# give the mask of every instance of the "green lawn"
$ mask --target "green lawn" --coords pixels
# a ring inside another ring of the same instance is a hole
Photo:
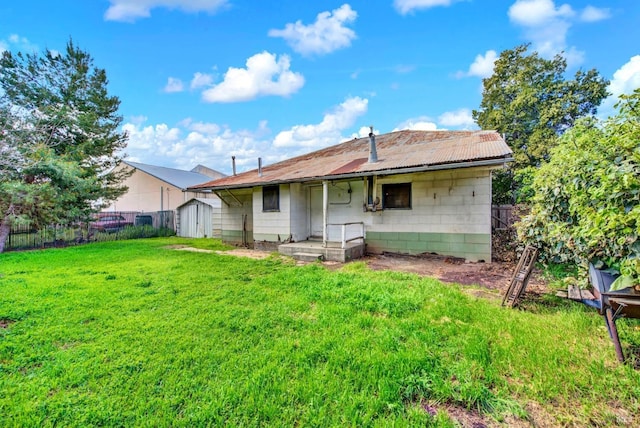
[[[426,410],[452,405],[479,411],[490,421],[507,424],[515,419],[539,418],[541,411],[553,425],[596,426],[640,426],[640,372],[618,363],[601,317],[594,310],[551,297],[521,310],[502,309],[497,301],[474,298],[459,287],[405,273],[369,271],[364,263],[350,263],[335,272],[316,264],[297,266],[276,256],[261,261],[213,253],[184,252],[166,248],[174,243],[223,250],[219,241],[162,238],[102,243],[55,250],[0,254],[0,425],[9,426],[355,426],[454,426],[443,410],[432,416]],[[618,322],[624,345],[639,346],[638,322]]]

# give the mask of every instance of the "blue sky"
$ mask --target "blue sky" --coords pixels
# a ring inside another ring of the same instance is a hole
[[[127,150],[129,160],[187,170],[200,163],[225,173],[231,173],[231,156],[236,155],[239,171],[256,168],[258,156],[267,164],[366,134],[371,124],[379,134],[399,129],[474,129],[471,113],[481,102],[481,80],[491,74],[493,61],[500,52],[526,42],[545,57],[564,51],[571,75],[579,69],[595,68],[611,82],[610,92],[627,93],[640,86],[640,2],[636,0],[508,0],[358,0],[346,1],[260,0],[6,0],[0,2],[0,50],[25,51],[63,50],[69,38],[93,56],[96,65],[107,70],[110,94],[120,97],[124,129],[130,134]],[[611,111],[611,99],[601,110],[604,115]]]

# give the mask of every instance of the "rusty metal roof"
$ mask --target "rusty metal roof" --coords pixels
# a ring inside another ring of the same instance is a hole
[[[378,163],[368,163],[369,137],[355,139],[333,146],[263,167],[261,177],[257,169],[212,181],[192,187],[192,189],[214,189],[248,187],[273,183],[308,181],[330,177],[335,179],[357,175],[381,175],[401,173],[405,170],[423,167],[429,169],[438,166],[444,169],[471,166],[479,161],[488,161],[487,164],[501,164],[511,159],[512,152],[500,135],[495,131],[414,131],[405,130],[376,136]]]

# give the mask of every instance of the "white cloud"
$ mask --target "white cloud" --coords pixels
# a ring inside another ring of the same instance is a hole
[[[204,73],[196,72],[193,77],[190,84],[190,89],[198,89],[204,87],[211,86],[213,82],[213,75]]]
[[[186,12],[203,12],[214,13],[223,7],[227,4],[227,0],[110,0],[111,5],[107,10],[104,15],[105,20],[121,21],[126,22],[133,22],[139,18],[147,18],[151,15],[151,10],[155,8],[177,9]]]
[[[593,6],[588,5],[582,12],[580,16],[580,19],[585,22],[595,22],[610,18],[611,14],[610,9],[606,8],[597,8]]]
[[[468,71],[466,72],[459,71],[456,75],[459,78],[469,76],[474,76],[482,78],[486,78],[490,77],[493,73],[495,60],[496,60],[498,56],[495,50],[488,50],[483,57],[483,54],[478,54],[473,62],[470,66]]]
[[[135,115],[129,117],[129,122],[135,125],[139,125],[142,124],[148,120],[148,119],[146,116],[142,115]]]
[[[355,97],[347,99],[324,116],[320,123],[309,125],[297,125],[278,133],[274,139],[266,121],[260,121],[254,130],[233,130],[223,125],[195,121],[189,118],[185,119],[173,127],[166,124],[145,125],[143,117],[132,118],[122,128],[130,135],[127,150],[129,160],[156,165],[173,167],[189,170],[199,163],[223,172],[230,173],[231,167],[230,156],[236,156],[236,162],[239,171],[257,168],[257,158],[261,157],[265,165],[307,152],[340,143],[348,138],[341,134],[353,125],[367,110],[368,100]]]
[[[619,69],[615,72],[609,86],[609,90],[614,96],[618,96],[621,94],[631,94],[635,89],[640,88],[640,55],[633,56],[633,57]]]
[[[305,25],[300,21],[286,24],[284,29],[272,29],[267,33],[271,37],[280,37],[284,38],[294,51],[304,55],[321,55],[330,53],[336,50],[350,46],[352,41],[356,38],[355,32],[346,26],[356,20],[357,14],[348,4],[344,4],[340,8],[336,9],[331,12],[326,11],[318,14],[315,22],[309,25]]]
[[[566,41],[568,31],[575,22],[593,23],[610,17],[610,10],[606,8],[598,8],[591,6],[587,6],[579,13],[568,4],[556,5],[555,0],[518,0],[509,8],[508,15],[512,23],[524,28],[524,37],[533,43],[533,47],[542,57],[550,58],[559,53],[564,52],[564,56],[569,67],[577,66],[584,61],[584,53],[573,46],[568,46]]]
[[[609,85],[608,89],[611,94],[608,98],[604,100],[599,110],[599,116],[604,117],[611,115],[614,112],[613,107],[618,101],[619,96],[622,94],[631,94],[635,89],[640,88],[640,55],[637,55],[630,58],[630,60],[622,66],[614,73]]]
[[[276,61],[276,55],[265,51],[249,58],[246,62],[246,69],[230,67],[225,74],[222,82],[204,91],[202,96],[205,101],[215,103],[215,102],[224,103],[247,101],[262,96],[274,95],[279,96],[288,96],[298,91],[304,84],[304,78],[301,74],[290,71],[290,60],[288,56],[282,55]]]
[[[557,8],[553,0],[517,0],[509,9],[508,13],[511,20],[516,23],[528,27],[538,27],[546,25],[557,19],[563,19],[573,17],[575,13],[569,4],[564,4]]]
[[[403,130],[412,130],[433,131],[438,129],[436,124],[431,118],[424,116],[420,116],[420,117],[409,119],[399,124],[392,132]]]
[[[163,91],[167,93],[171,93],[182,92],[184,89],[184,85],[182,81],[180,79],[172,77],[169,77],[167,83],[164,88]]]
[[[291,147],[301,149],[309,148],[318,149],[336,144],[344,139],[341,135],[341,132],[350,127],[356,122],[356,119],[366,113],[368,106],[368,100],[358,97],[353,97],[346,100],[329,113],[325,114],[321,123],[310,125],[295,125],[289,130],[280,132],[275,138],[273,144],[275,148]]]
[[[151,164],[189,170],[196,165],[201,164],[223,172],[231,169],[230,156],[236,155],[238,166],[246,165],[248,169],[255,168],[254,164],[259,156],[272,162],[279,159],[270,155],[264,156],[261,148],[269,147],[269,141],[262,140],[259,136],[264,135],[264,128],[267,122],[261,122],[256,130],[244,130],[234,131],[216,124],[196,122],[185,120],[176,127],[171,127],[166,124],[149,125],[145,126],[141,123],[127,123],[122,127],[129,135],[128,145],[126,150],[129,160]]]
[[[363,126],[357,131],[359,132],[353,133],[351,134],[350,138],[345,139],[345,140],[349,140],[355,138],[361,138],[368,137],[371,132],[372,132],[370,126]],[[379,135],[381,133],[379,130],[374,127],[373,132],[375,135]]]
[[[517,0],[509,9],[508,14],[511,21],[525,29],[525,37],[533,42],[533,48],[543,57],[550,58],[562,51],[569,51],[566,42],[566,35],[572,24],[572,19],[576,14],[569,4],[564,4],[558,7],[553,0]],[[581,60],[582,54],[574,48],[570,48],[572,53],[567,58],[568,63],[575,66]]]
[[[29,53],[33,53],[39,51],[39,47],[31,42],[25,37],[20,36],[17,34],[12,34],[5,40],[0,40],[0,54],[5,51],[11,50],[13,48],[18,51]]]
[[[438,6],[449,6],[456,0],[394,0],[394,7],[400,14],[405,15],[419,9],[427,9]]]
[[[438,122],[445,127],[461,128],[465,129],[476,128],[478,127],[473,119],[471,111],[468,109],[463,108],[455,111],[449,112],[444,113],[438,117]]]

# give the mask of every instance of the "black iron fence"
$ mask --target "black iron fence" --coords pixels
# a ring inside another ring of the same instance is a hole
[[[17,225],[13,226],[5,244],[5,251],[43,248],[62,247],[93,242],[154,237],[161,236],[170,236],[175,234],[175,218],[174,211],[145,212],[100,212],[90,221],[78,221],[65,225],[58,224],[37,228],[27,225]]]

